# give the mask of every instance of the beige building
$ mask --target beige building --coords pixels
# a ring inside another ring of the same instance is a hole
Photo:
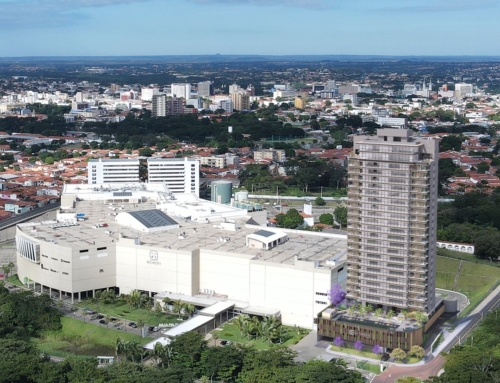
[[[249,94],[245,91],[238,91],[230,94],[233,105],[233,108],[238,111],[245,110],[249,110],[250,108],[250,103]]]
[[[201,166],[205,165],[206,166],[219,168],[223,168],[227,167],[227,159],[225,155],[219,155],[221,156],[200,157],[199,156],[200,164]]]
[[[438,141],[413,137],[410,129],[378,129],[376,136],[354,136],[354,150],[348,165],[349,182],[348,191],[348,272],[347,291],[348,297],[373,306],[399,310],[406,309],[423,311],[431,314],[435,310],[436,234],[437,191],[438,183]]]
[[[299,96],[295,98],[294,103],[295,108],[302,109],[304,109],[306,106],[306,99],[300,96]]]
[[[129,293],[136,289],[154,296],[177,296],[186,301],[223,302],[234,306],[237,311],[262,315],[279,313],[284,324],[313,328],[317,314],[330,305],[326,294],[336,282],[345,285],[345,260],[346,237],[341,235],[280,229],[257,225],[247,211],[198,199],[194,194],[167,195],[162,184],[118,185],[118,191],[97,189],[92,185],[73,185],[67,184],[62,197],[61,208],[56,221],[23,223],[17,226],[16,236],[18,273],[20,280],[37,291],[46,290],[52,295],[60,295],[71,302],[94,296],[95,290],[114,289],[118,293]]]
[[[257,161],[265,159],[271,160],[277,162],[284,162],[286,158],[285,155],[285,151],[280,149],[279,150],[275,149],[264,149],[266,150],[255,151],[253,152],[254,160]]]

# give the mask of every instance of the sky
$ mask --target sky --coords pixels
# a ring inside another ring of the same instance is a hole
[[[500,56],[500,0],[174,0],[0,0],[0,57],[45,56],[110,56],[235,54],[240,55],[383,55]]]

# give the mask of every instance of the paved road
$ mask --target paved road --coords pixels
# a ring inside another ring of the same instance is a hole
[[[372,383],[391,383],[395,382],[397,378],[405,376],[409,376],[418,378],[422,380],[427,379],[432,376],[437,376],[446,361],[444,357],[440,355],[428,363],[423,366],[409,367],[402,367],[394,365],[389,368],[379,375],[375,377]]]
[[[58,202],[35,209],[23,214],[6,219],[2,220],[0,223],[0,230],[20,223],[29,220],[29,219],[40,215],[48,211],[54,210],[60,207],[60,200]]]

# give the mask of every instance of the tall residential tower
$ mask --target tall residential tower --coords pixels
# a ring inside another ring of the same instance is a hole
[[[377,136],[355,136],[354,141],[354,151],[349,160],[348,213],[348,267],[347,296],[362,303],[397,311],[403,310],[420,311],[432,314],[437,303],[435,298],[437,189],[438,185],[438,141],[414,137],[411,130],[401,129],[377,129]]]

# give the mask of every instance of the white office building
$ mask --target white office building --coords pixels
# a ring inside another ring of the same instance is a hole
[[[172,97],[182,98],[186,100],[190,98],[191,96],[191,84],[187,83],[175,83],[171,84],[171,93]]]
[[[113,183],[135,183],[139,182],[139,169],[140,161],[137,159],[90,159],[88,163],[88,183],[93,185]]]
[[[174,194],[185,193],[191,193],[199,196],[199,161],[195,159],[185,157],[183,158],[175,158],[171,159],[159,158],[148,158],[147,164],[148,166],[148,183],[161,183],[165,184],[169,191]]]

